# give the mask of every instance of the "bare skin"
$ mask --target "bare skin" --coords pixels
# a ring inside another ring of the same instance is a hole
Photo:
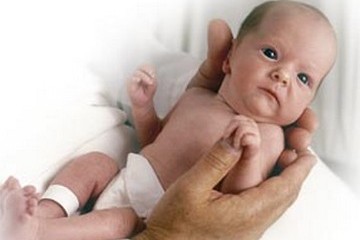
[[[210,91],[200,88],[191,88],[182,97],[171,114],[168,121],[154,142],[146,146],[141,152],[150,162],[156,171],[163,186],[166,189],[180,176],[185,172],[204,154],[221,138],[225,135],[231,121],[239,124],[238,128],[243,128],[244,132],[239,135],[237,141],[244,147],[254,147],[262,150],[271,161],[249,161],[245,160],[238,165],[243,171],[243,179],[239,180],[239,184],[244,184],[238,187],[242,189],[253,186],[264,180],[268,176],[269,172],[283,149],[283,137],[281,127],[267,124],[254,125],[255,130],[252,133],[246,123],[251,120],[243,116],[242,119],[226,104],[220,96]],[[246,144],[243,140],[244,134],[257,139],[257,143]],[[277,146],[261,145],[258,139],[260,135],[263,136],[262,144],[274,142],[280,143]],[[253,177],[250,180],[248,176]]]
[[[55,240],[72,239],[76,240],[85,239],[115,239],[120,235],[133,233],[127,231],[136,228],[137,218],[133,218],[135,215],[131,209],[109,209],[101,211],[97,211],[96,214],[90,214],[68,218],[45,219],[36,217],[35,215],[38,205],[38,197],[34,187],[28,186],[21,189],[17,180],[13,178],[9,178],[0,189],[0,205],[2,212],[0,220],[1,225],[0,232],[0,239],[13,240],[48,240],[50,239]],[[83,229],[79,222],[87,227]],[[67,231],[63,232],[64,228]]]
[[[209,89],[215,92],[219,90],[225,75],[223,71],[223,62],[225,61],[232,46],[233,35],[227,23],[220,19],[215,19],[210,22],[208,30],[208,48],[207,59],[202,64],[195,76],[192,79],[188,85],[188,89],[192,87],[201,87]],[[284,128],[286,140],[286,147],[282,153],[278,162],[280,166],[285,167],[298,157],[296,151],[301,151],[306,149],[310,144],[312,135],[318,127],[318,123],[317,116],[311,108],[307,107],[297,121],[294,123],[285,127]]]
[[[213,239],[228,239],[257,240],[286,210],[296,199],[302,184],[317,160],[307,150],[300,153],[295,161],[284,169],[280,176],[271,178],[265,181],[258,186],[236,194],[224,194],[213,189],[236,163],[241,153],[238,149],[231,147],[225,142],[219,141],[208,154],[204,155],[192,168],[175,182],[168,190],[157,205],[148,221],[146,230],[133,239],[140,240],[154,240]]]
[[[6,181],[0,188],[0,227],[0,239],[13,240],[23,239],[23,236],[27,236],[31,239],[35,239],[36,234],[38,229],[38,223],[34,217],[35,212],[37,204],[38,198],[34,187],[29,186],[21,188],[18,181],[14,178],[10,177]]]
[[[227,142],[219,142],[189,171],[180,178],[165,194],[149,219],[147,229],[133,239],[155,240],[160,239],[216,239],[220,237],[228,239],[258,239],[273,222],[280,217],[292,202],[296,199],[302,184],[315,162],[315,157],[308,153],[301,153],[296,161],[284,170],[280,177],[265,181],[260,186],[235,195],[225,194],[212,190],[234,165],[241,154],[239,150],[229,146]],[[11,178],[0,188],[0,207],[1,213],[0,224],[0,239],[12,240],[25,239],[89,239],[87,238],[73,238],[58,231],[56,224],[50,224],[46,226],[59,235],[51,236],[42,235],[42,230],[38,220],[34,215],[36,209],[37,198],[34,188],[29,187],[21,188],[15,179]],[[213,231],[208,231],[209,227]]]
[[[185,93],[163,122],[164,126],[155,139],[144,139],[145,148],[140,152],[149,160],[165,189],[184,173],[225,134],[232,125],[236,127],[235,139],[242,147],[244,153],[235,168],[224,181],[224,190],[235,193],[246,188],[255,186],[266,178],[283,150],[284,144],[281,126],[289,125],[297,119],[312,101],[323,78],[333,65],[336,51],[336,42],[330,25],[311,10],[283,2],[270,10],[256,30],[248,33],[240,40],[235,40],[223,65],[225,76],[218,93],[202,88],[193,87]],[[150,126],[159,126],[156,120],[152,99],[157,85],[153,70],[144,67],[135,74],[140,78],[132,82],[129,91],[135,120],[139,119],[136,125],[140,132],[158,128]],[[312,33],[314,25],[318,29],[316,37]],[[142,123],[148,123],[147,127],[142,128]]]
[[[110,181],[119,171],[118,167],[115,161],[106,155],[99,152],[91,152],[77,157],[69,162],[55,177],[51,182],[50,185],[56,184],[68,187],[77,197],[80,205],[78,209],[82,209],[89,200],[96,199]],[[66,217],[66,214],[62,207],[52,200],[44,199],[40,200],[36,215],[39,217],[48,218],[55,218]],[[79,172],[84,172],[88,174],[79,174]],[[93,178],[96,174],[97,178]]]
[[[242,120],[239,121],[238,112],[224,100],[224,94],[220,95],[215,94],[200,88],[193,88],[186,93],[166,120],[166,121],[175,123],[164,129],[157,137],[157,133],[151,137],[150,142],[156,137],[152,150],[150,146],[144,149],[142,153],[147,157],[159,175],[159,178],[165,189],[180,176],[189,170],[194,163],[216,143],[219,138],[226,138],[228,129],[233,137],[232,144],[243,147],[242,152],[242,156],[262,156],[262,154],[253,154],[251,149],[260,149],[258,137],[268,130],[267,125],[254,127],[251,123],[245,132],[242,131],[244,125]],[[24,228],[31,223],[37,222],[39,227],[34,238],[30,235],[21,237],[25,240],[60,239],[97,239],[116,238],[130,235],[137,225],[138,220],[134,213],[131,209],[111,209],[107,210],[95,211],[89,214],[77,217],[48,220],[31,217],[27,224],[19,224],[18,228]],[[260,161],[258,157],[256,161],[248,161],[251,163],[247,169],[252,173],[250,183],[246,183],[247,186],[252,186],[259,183],[264,180],[273,162],[269,161]],[[194,122],[199,122],[203,121],[204,125],[200,124],[195,126],[196,132],[191,133],[187,132],[189,126],[181,125],[180,119],[191,122],[190,115],[184,113],[192,108],[194,103],[199,107],[201,111],[193,111],[196,117]],[[282,142],[283,138],[280,126],[275,126],[276,130],[272,130],[263,135],[267,137],[272,137],[268,140],[278,141]],[[206,104],[211,104],[211,113],[215,116],[221,116],[218,121],[205,116]],[[210,136],[204,134],[204,129],[209,126],[215,123],[220,126],[217,128],[210,130]],[[199,148],[190,150],[186,148],[194,147],[185,140],[194,137],[195,145]],[[156,157],[157,150],[166,148],[168,152]],[[156,114],[150,114],[152,120],[155,120],[156,127],[160,126],[157,121]],[[144,108],[148,114],[152,109],[151,104]],[[274,151],[277,156],[281,153],[283,146],[278,147],[281,148]],[[173,172],[166,172],[170,166],[180,170],[170,170]],[[239,182],[239,178],[230,181],[229,186],[235,182]],[[272,152],[268,152],[274,162],[277,157],[272,156]],[[182,146],[177,146],[175,151],[174,147],[174,142],[178,143]],[[207,138],[204,143],[202,138],[197,138],[197,135]],[[240,185],[235,189],[242,189],[247,187]],[[151,77],[151,73],[145,71],[145,73]],[[103,222],[108,220],[107,224],[98,224]],[[246,119],[245,122],[250,122],[254,120]],[[235,127],[230,123],[235,120]],[[261,145],[261,148],[266,149],[266,145]],[[115,224],[113,223],[115,219],[120,219]],[[138,115],[146,112],[138,111]],[[170,138],[163,138],[162,134]],[[239,171],[246,172],[244,168]],[[182,157],[174,157],[179,154]],[[252,140],[248,141],[249,135]],[[141,80],[145,80],[142,76]],[[172,145],[168,143],[172,141]],[[193,155],[193,159],[189,158]],[[235,190],[230,189],[230,192]]]

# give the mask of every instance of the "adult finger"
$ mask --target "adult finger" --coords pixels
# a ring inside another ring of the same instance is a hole
[[[198,71],[189,84],[188,83],[187,89],[196,86],[200,86],[213,90],[211,91],[217,92],[222,82],[224,75],[222,68],[223,62],[226,58],[231,47],[233,38],[230,27],[228,25],[225,21],[220,19],[210,21],[208,29],[208,47],[207,58],[201,65]]]
[[[233,38],[231,30],[229,26],[224,20],[220,19],[214,19],[209,23],[208,30],[208,58],[213,59],[218,59],[222,62],[226,57],[227,56],[232,44],[232,40]]]
[[[296,122],[296,125],[307,130],[311,133],[315,132],[318,127],[319,124],[318,119],[316,114],[310,107],[306,108],[302,114]]]
[[[280,175],[280,177],[284,179],[282,180],[293,184],[295,188],[296,186],[301,187],[302,184],[310,172],[313,167],[316,163],[316,158],[314,154],[312,154],[309,150],[305,150],[297,153],[298,155],[297,159],[291,164],[286,168],[284,170]]]
[[[307,129],[300,127],[290,127],[285,130],[286,142],[286,147],[290,149],[303,150],[307,148],[310,145],[312,136],[311,131],[310,133]]]
[[[297,156],[296,150],[284,149],[280,156],[278,160],[278,163],[281,168],[282,169],[286,167],[292,163],[292,162],[296,160]]]
[[[199,192],[211,191],[221,180],[236,163],[240,157],[241,151],[238,149],[233,148],[233,147],[228,140],[219,140],[214,146],[207,154],[203,155],[197,163],[186,173],[182,176],[181,181],[185,184],[190,185],[192,190],[198,194],[202,194]]]

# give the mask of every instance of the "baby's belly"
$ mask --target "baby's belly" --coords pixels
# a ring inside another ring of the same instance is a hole
[[[214,144],[221,136],[217,134],[212,136],[202,137],[193,132],[195,136],[188,138],[182,138],[176,137],[176,139],[165,139],[159,138],[153,143],[144,148],[141,153],[147,158],[157,174],[165,190],[179,177],[187,171],[200,159],[202,155],[209,151]]]
[[[211,92],[200,89],[189,89],[182,97],[172,112],[166,124],[154,142],[143,149],[142,153],[151,163],[158,175],[161,182],[165,189],[178,178],[192,167],[196,161],[198,161],[203,154],[209,151],[216,141],[220,139],[226,127],[233,116],[233,112]]]

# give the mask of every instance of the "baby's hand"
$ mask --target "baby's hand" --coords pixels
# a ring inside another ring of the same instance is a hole
[[[232,139],[232,142],[229,143],[236,149],[243,149],[242,159],[246,159],[254,157],[255,155],[259,153],[260,146],[261,140],[258,125],[254,120],[243,115],[237,115],[232,119],[227,127],[224,132],[223,139]]]
[[[153,67],[145,65],[136,70],[131,78],[128,84],[128,93],[130,97],[131,103],[136,107],[146,107],[152,102],[156,89],[157,85],[155,75],[155,71]]]

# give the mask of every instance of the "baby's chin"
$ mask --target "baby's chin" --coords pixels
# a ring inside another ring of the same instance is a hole
[[[222,95],[222,100],[226,102],[229,107],[235,112],[240,115],[244,115],[251,118],[257,122],[273,124],[281,126],[285,126],[290,124],[295,121],[298,117],[291,116],[282,110],[282,108],[277,101],[276,102],[273,98],[269,99],[268,95],[264,94],[252,94],[239,100],[238,99],[226,98],[226,96]]]
[[[246,105],[245,111],[239,111],[239,114],[242,114],[247,116],[255,120],[256,122],[263,123],[273,124],[281,126],[286,126],[296,121],[297,117],[284,116],[279,112],[277,107],[271,106],[264,104],[259,104],[259,102],[253,102],[253,103],[247,106]]]

